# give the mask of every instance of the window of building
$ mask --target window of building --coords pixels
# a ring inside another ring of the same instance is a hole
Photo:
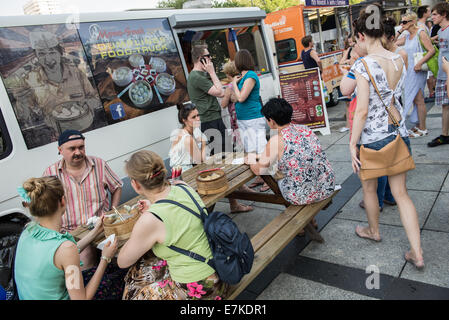
[[[262,74],[269,72],[269,67],[266,55],[266,51],[264,47],[264,42],[260,30],[258,26],[254,26],[241,33],[237,35],[238,44],[240,49],[246,49],[250,52],[254,59],[256,72]]]
[[[287,40],[283,40],[275,42],[278,61],[278,63],[290,62],[291,61],[296,61],[298,57],[298,55],[296,47],[296,43],[294,39],[285,39]]]

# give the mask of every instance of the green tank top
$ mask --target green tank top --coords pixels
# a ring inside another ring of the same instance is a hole
[[[166,229],[166,237],[163,244],[156,243],[152,249],[154,254],[158,257],[167,261],[171,278],[175,281],[181,283],[189,283],[199,281],[207,278],[216,271],[207,264],[171,250],[168,246],[173,245],[183,249],[191,251],[208,259],[212,259],[212,254],[209,245],[208,240],[203,227],[202,221],[191,213],[179,207],[172,204],[160,203],[153,203],[149,210],[162,220]],[[197,208],[186,192],[179,187],[172,186],[169,194],[166,199],[178,202],[198,212]],[[189,186],[189,190],[193,195],[200,205],[205,207],[199,195]]]
[[[63,234],[50,229],[45,228],[34,222],[26,226],[19,239],[17,247],[15,262],[15,279],[20,300],[66,300],[70,299],[65,283],[65,278],[64,271],[57,268],[54,264],[54,254],[61,244],[66,241],[71,241],[77,244],[72,235],[68,233]]]

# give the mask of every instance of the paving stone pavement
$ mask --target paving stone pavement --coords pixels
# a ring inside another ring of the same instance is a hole
[[[424,271],[418,271],[404,259],[404,254],[409,248],[409,243],[396,206],[386,206],[380,216],[380,230],[383,242],[377,243],[356,237],[355,230],[356,225],[367,225],[366,213],[358,205],[362,198],[362,191],[359,179],[352,171],[348,150],[349,134],[337,131],[344,125],[344,103],[328,110],[331,122],[331,135],[318,137],[336,173],[336,182],[342,185],[342,189],[329,208],[320,212],[317,216],[320,232],[326,242],[322,244],[312,242],[306,237],[296,237],[239,297],[239,299],[302,300],[429,299],[449,299],[449,145],[429,149],[426,144],[441,133],[441,109],[428,104],[429,114],[427,124],[430,132],[429,136],[411,140],[412,150],[417,168],[408,174],[407,181],[408,192],[417,209],[421,231],[421,238],[426,266]],[[254,206],[254,211],[246,213],[230,214],[242,230],[253,236],[278,214],[283,211],[283,206],[243,202]],[[372,289],[367,284],[370,276],[379,271],[380,287]],[[215,208],[229,213],[229,206],[226,200],[222,200]]]

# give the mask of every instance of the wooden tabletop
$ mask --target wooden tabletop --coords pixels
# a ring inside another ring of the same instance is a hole
[[[182,173],[181,179],[197,191],[196,179],[198,172],[209,169],[220,168],[226,173],[229,185],[227,190],[218,194],[212,195],[200,195],[206,207],[210,207],[212,206],[221,199],[226,197],[243,185],[254,178],[255,176],[248,165],[244,164],[232,164],[232,159],[243,158],[243,153],[228,153],[224,154],[219,154],[208,159],[207,163],[200,164]],[[72,236],[78,241],[84,238],[90,231],[84,224],[71,232]],[[120,205],[117,209],[121,209],[125,205],[131,206],[135,204],[144,197],[138,196]],[[106,238],[103,232],[91,243],[96,246]],[[119,241],[119,247],[121,247],[126,241]],[[114,213],[111,211],[106,214]]]

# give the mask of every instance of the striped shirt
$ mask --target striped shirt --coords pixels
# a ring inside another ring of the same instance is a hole
[[[109,200],[107,190],[113,194],[117,188],[122,187],[123,184],[121,180],[111,169],[104,160],[91,156],[86,156],[87,168],[80,182],[77,182],[66,170],[63,159],[50,166],[44,171],[43,176],[58,176],[64,187],[66,202],[66,211],[62,218],[63,222],[62,227],[69,231],[76,229],[80,225],[86,224],[88,219],[93,216],[101,216],[103,212],[107,212],[110,208]]]

